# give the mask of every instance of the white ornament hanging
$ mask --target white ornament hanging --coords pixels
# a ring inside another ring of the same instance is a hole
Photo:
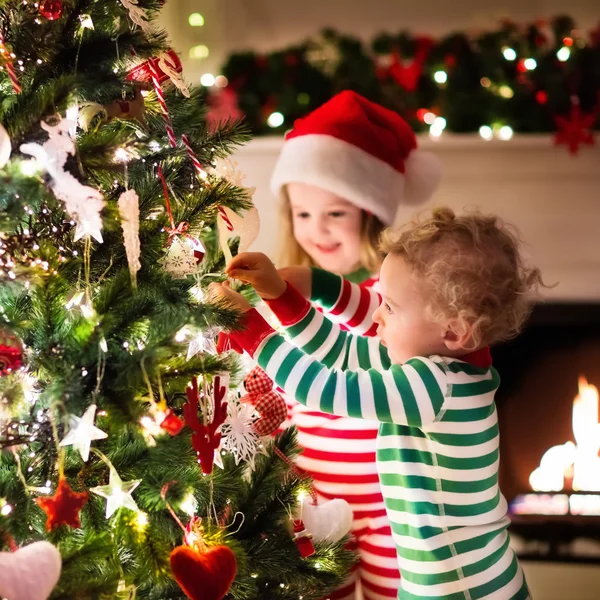
[[[236,463],[245,462],[253,469],[255,458],[259,450],[260,439],[254,430],[253,425],[258,416],[252,406],[240,402],[239,398],[232,396],[228,399],[227,413],[227,417],[222,427],[221,448],[231,453],[234,457]]]
[[[10,157],[12,148],[10,138],[8,133],[4,127],[0,123],[0,168],[4,167],[7,163]]]
[[[90,236],[99,242],[103,241],[101,233],[102,225],[101,211],[106,205],[102,195],[97,189],[84,185],[70,173],[63,169],[69,155],[75,155],[75,145],[69,133],[76,126],[76,122],[64,119],[53,126],[41,121],[41,128],[50,134],[48,140],[41,145],[36,143],[23,144],[20,148],[21,152],[33,156],[48,173],[52,179],[51,187],[56,197],[64,202],[66,211],[76,223],[76,227],[74,241]]]
[[[151,25],[151,20],[146,10],[143,9],[138,6],[138,0],[120,0],[124,7],[128,10],[131,21],[137,25],[147,34],[153,33],[153,29]]]
[[[118,509],[122,507],[130,509],[134,511],[139,511],[137,505],[132,497],[132,493],[140,484],[142,480],[135,480],[123,482],[115,469],[112,466],[110,469],[109,484],[105,486],[100,486],[89,489],[94,493],[107,499],[106,512],[106,519],[110,518]]]
[[[97,409],[96,405],[90,405],[82,417],[71,416],[71,429],[65,437],[60,443],[61,447],[72,445],[80,454],[83,461],[87,462],[89,458],[90,449],[92,441],[106,438],[107,434],[94,426],[95,414]]]
[[[48,542],[40,541],[21,548],[14,552],[0,552],[0,597],[12,600],[46,600],[51,594],[59,579],[61,571],[61,555],[57,548]]]
[[[326,541],[334,543],[340,540],[351,531],[353,519],[353,512],[348,502],[342,499],[336,499],[315,505],[310,497],[305,497],[300,510],[300,517],[305,525],[307,530],[312,536],[315,541]]]
[[[183,279],[196,273],[198,269],[196,257],[194,253],[194,248],[189,239],[182,236],[174,236],[168,248],[164,257],[159,261],[164,265],[166,271],[176,279]]]
[[[216,356],[218,353],[215,340],[219,332],[218,329],[212,328],[205,331],[201,331],[194,335],[193,339],[189,343],[186,360],[188,360],[200,353],[207,353]]]
[[[188,98],[191,96],[187,85],[183,79],[181,72],[177,70],[177,65],[172,56],[166,52],[162,52],[158,59],[158,66],[169,78],[175,87],[181,92],[184,97]]]
[[[127,190],[119,196],[118,204],[123,232],[124,242],[131,279],[134,288],[136,285],[136,275],[141,266],[139,258],[141,253],[139,235],[139,198],[137,194],[134,190]]]

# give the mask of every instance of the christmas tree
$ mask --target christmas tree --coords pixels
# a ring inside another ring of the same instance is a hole
[[[225,157],[248,136],[239,121],[208,129],[201,95],[185,86],[178,57],[154,22],[163,3],[158,0],[76,0],[50,1],[0,0],[0,178],[0,558],[0,596],[12,600],[92,598],[320,599],[341,583],[353,561],[341,534],[308,537],[297,517],[302,494],[310,492],[310,484],[290,466],[296,448],[293,430],[270,439],[258,425],[256,409],[234,391],[246,372],[232,353],[218,354],[214,342],[219,331],[236,327],[237,314],[226,306],[209,302],[207,283],[224,278],[222,249],[228,255],[227,238],[238,237],[240,247],[249,245],[258,230],[250,192]],[[247,396],[273,393],[268,383]]]

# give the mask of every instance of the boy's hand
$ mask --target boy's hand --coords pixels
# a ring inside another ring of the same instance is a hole
[[[209,285],[210,298],[223,301],[235,309],[244,312],[250,311],[252,307],[248,301],[240,294],[231,289],[227,281],[222,284],[218,283],[213,283]]]
[[[312,292],[312,271],[310,267],[302,266],[290,266],[278,270],[279,275],[287,282],[291,284],[305,299],[310,300]]]
[[[272,300],[279,297],[286,291],[287,285],[277,271],[271,260],[265,255],[261,253],[249,253],[238,254],[229,264],[226,271],[230,277],[240,280],[253,286],[260,297],[265,300]]]

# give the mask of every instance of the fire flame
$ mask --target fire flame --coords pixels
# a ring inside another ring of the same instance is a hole
[[[577,491],[600,492],[600,442],[599,397],[598,389],[588,383],[585,377],[579,377],[579,392],[573,403],[573,430],[575,442],[569,441],[562,445],[555,446],[546,451],[541,460],[540,466],[531,473],[529,480],[532,490],[544,492],[559,492],[565,488],[565,478],[572,478],[572,490]]]

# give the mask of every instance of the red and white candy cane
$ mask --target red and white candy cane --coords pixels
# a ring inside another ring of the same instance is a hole
[[[154,62],[151,60],[147,62],[154,88],[158,99],[170,144],[174,149],[177,145],[177,142],[170,117],[168,111],[164,94],[159,81],[159,77]]]
[[[4,38],[0,32],[0,54],[5,61],[5,66],[14,91],[18,94],[23,90],[18,80],[16,73],[12,64],[11,56],[7,49],[5,45]]]

